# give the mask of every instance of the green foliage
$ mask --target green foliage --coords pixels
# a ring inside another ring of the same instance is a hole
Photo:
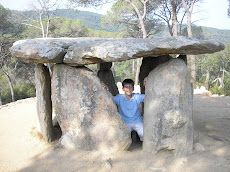
[[[89,64],[91,65],[86,65],[86,67],[93,71],[93,72],[96,76],[98,71],[97,64]]]
[[[111,9],[106,15],[102,17],[102,25],[107,28],[115,28],[118,30],[122,31],[122,37],[130,37],[143,38],[142,34],[143,34],[141,30],[140,23],[137,13],[131,5],[127,1],[119,0],[117,0],[113,5]],[[146,16],[144,19],[144,23],[146,31],[148,35],[148,36],[153,35],[158,32],[162,29],[162,24],[159,20],[155,19],[153,13],[154,6],[150,1],[146,3],[147,7],[147,11]],[[140,13],[144,13],[143,9],[143,5],[140,1],[136,0],[132,1],[135,5],[139,11]]]
[[[88,28],[94,30],[101,30],[113,32],[116,31],[118,31],[113,28],[109,28],[111,29],[104,28],[100,25],[101,21],[101,16],[103,15],[95,13],[86,11],[61,9],[56,9],[58,10],[50,11],[50,16],[53,18],[57,18],[62,17],[70,19],[74,21],[82,21],[83,24]],[[30,17],[28,18],[36,19],[36,12],[34,11],[22,11],[24,12],[19,12],[21,13],[25,16]]]
[[[219,88],[218,85],[214,85],[213,87],[210,87],[209,91],[213,94],[224,95],[224,89],[223,88]]]
[[[229,73],[226,77],[225,81],[224,90],[224,95],[226,96],[230,96],[230,75]]]
[[[75,21],[68,18],[60,17],[56,18],[52,18],[50,23],[49,30],[49,37],[56,37],[54,38],[63,37],[85,37],[89,35],[89,30],[85,27],[81,21]],[[42,33],[40,29],[33,27],[34,26],[35,26],[39,27],[39,24],[36,22],[32,22],[31,25],[34,25],[32,26],[28,26],[23,34],[25,38],[31,38],[42,37]],[[45,18],[43,21],[44,25],[45,25],[46,22]]]
[[[53,18],[50,25],[49,31],[49,35],[52,37],[85,37],[89,35],[89,30],[84,26],[82,22],[78,20],[79,21],[74,21],[70,19],[62,17],[57,17],[59,18]]]
[[[44,37],[42,35],[42,33],[41,29],[37,28],[41,26],[36,22],[31,22],[30,25],[32,26],[26,26],[24,32],[22,34],[23,38],[26,39],[40,38]]]
[[[121,38],[122,36],[123,35],[119,32],[111,32],[96,30],[97,31],[93,30],[89,30],[89,37],[95,37],[110,38]]]
[[[230,30],[222,30],[214,28],[206,27],[202,27],[205,35],[206,39],[213,41],[217,41],[222,43],[225,44],[229,44],[230,36]]]
[[[26,84],[16,85],[14,88],[15,96],[15,100],[26,99],[24,98],[35,97],[36,95],[36,93],[34,85],[29,83],[24,83]],[[6,88],[2,90],[1,91],[2,103],[5,104],[10,103],[12,101],[11,98],[11,93],[10,88]]]
[[[206,39],[204,32],[201,26],[198,26],[192,25],[192,30],[193,38],[196,38],[202,40]],[[183,30],[182,28],[182,32],[181,35],[184,36],[188,36],[187,28],[186,26]]]
[[[124,79],[129,78],[135,80],[135,73],[136,72],[132,71],[133,60],[126,60],[128,61],[118,62],[114,62],[113,69],[114,74],[115,82],[122,82]]]
[[[205,82],[208,82],[209,88],[205,88],[210,90],[213,94],[217,94],[222,95],[222,94],[226,95],[230,95],[230,44],[227,44],[225,49],[219,52],[212,54],[201,55],[196,58],[196,69],[198,85],[201,86],[201,85],[205,86]],[[209,72],[210,76],[210,77],[208,81],[206,81],[207,72],[208,74]],[[221,82],[215,82],[214,84],[214,80],[218,80],[216,79],[223,81]]]
[[[0,24],[1,22],[0,28],[0,32],[2,35],[7,33],[9,32],[9,28],[13,27],[12,26],[12,24],[9,20],[9,18],[11,14],[10,10],[5,9],[1,4],[0,6]]]

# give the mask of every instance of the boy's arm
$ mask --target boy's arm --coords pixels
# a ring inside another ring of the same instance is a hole
[[[145,94],[140,94],[140,101],[143,102],[144,102]]]

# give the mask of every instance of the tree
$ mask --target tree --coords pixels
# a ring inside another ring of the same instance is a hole
[[[181,0],[158,0],[158,7],[155,11],[154,14],[164,21],[167,24],[168,30],[171,36],[177,36],[178,28],[178,15],[181,11],[183,6]],[[181,18],[180,21],[180,29],[181,31],[182,24],[184,17],[185,13],[184,13]]]
[[[125,1],[121,0],[119,0],[115,3],[114,3],[111,9],[102,19],[102,24],[107,27],[116,27],[120,28],[121,31],[122,29],[122,37],[132,37],[145,38],[146,36],[143,35],[147,34],[147,37],[148,37],[158,32],[159,32],[162,27],[161,23],[156,19],[154,18],[154,14],[152,11],[153,7],[149,3],[147,7],[148,10],[145,16],[147,16],[143,19],[144,25],[144,27],[142,27],[139,21],[139,18],[136,11],[135,10],[130,4]],[[135,1],[136,5],[142,14],[144,9],[142,5],[139,1]],[[143,28],[144,28],[145,32],[143,32]]]
[[[50,36],[55,37],[87,37],[89,34],[89,30],[85,27],[81,21],[73,21],[73,20],[62,17],[57,17],[59,18],[53,18],[50,27]]]
[[[9,96],[6,96],[10,98],[10,94],[11,94],[11,101],[15,101],[17,98],[17,91],[15,91],[16,86],[14,85],[18,82],[16,82],[15,78],[19,79],[22,75],[18,76],[17,74],[20,74],[19,71],[24,75],[27,75],[26,77],[28,80],[28,74],[29,69],[27,67],[24,71],[23,69],[25,65],[20,62],[19,62],[11,56],[9,49],[13,44],[15,41],[22,38],[21,35],[24,29],[20,23],[20,21],[18,17],[17,19],[17,15],[11,13],[11,11],[6,9],[2,6],[0,6],[0,19],[1,23],[0,28],[0,77],[0,85],[2,93],[1,95],[3,99],[2,100],[2,104],[7,103],[4,101],[5,97],[6,90],[9,90],[8,94]],[[7,88],[7,83],[9,86],[9,88]],[[10,100],[6,102],[10,102]],[[21,82],[24,83],[26,82]]]
[[[230,0],[228,0],[229,4],[228,11],[228,15],[230,18]]]
[[[200,26],[192,25],[192,29],[193,37],[198,39],[203,40],[207,39],[204,32],[203,28]],[[188,35],[187,27],[185,28],[181,31],[181,35],[185,36],[189,36]]]
[[[69,0],[70,3],[80,6],[86,6],[84,7],[93,6],[99,6],[109,2],[115,2],[114,4],[115,6],[119,6],[127,12],[127,14],[130,14],[130,12],[134,12],[136,17],[139,24],[140,29],[142,33],[142,36],[140,37],[147,38],[148,35],[146,29],[145,21],[148,13],[152,11],[151,9],[152,9],[155,3],[155,1],[153,0],[114,0]],[[131,18],[131,16],[126,15],[125,17]],[[135,21],[132,21],[129,19],[131,22],[129,23],[134,22],[135,25]],[[131,14],[133,18],[133,16],[135,15]],[[149,4],[152,3],[152,5]]]
[[[101,5],[105,3],[111,2],[115,2],[114,6],[114,11],[118,11],[120,10],[123,12],[121,13],[110,13],[109,15],[113,17],[115,15],[116,17],[116,14],[121,15],[123,19],[123,21],[128,21],[130,25],[133,25],[134,29],[135,30],[136,30],[135,27],[136,27],[140,28],[141,32],[141,37],[143,38],[147,38],[148,36],[147,29],[146,31],[146,26],[145,22],[147,17],[152,11],[153,7],[157,7],[156,6],[152,4],[156,4],[154,0],[119,0],[115,1],[103,0],[69,0],[70,3],[75,4],[82,6],[97,6]],[[139,73],[137,69],[136,74],[136,78],[135,83],[138,83],[138,79]],[[137,67],[138,65],[139,60],[137,60]],[[138,26],[137,24],[138,22]]]
[[[9,49],[12,45],[15,40],[15,38],[14,38],[18,33],[22,31],[21,29],[22,29],[17,23],[13,23],[12,21],[11,14],[10,10],[5,9],[1,4],[0,7],[0,23],[1,21],[0,30],[0,34],[1,32],[0,39],[0,67],[2,71],[7,77],[9,86],[11,90],[12,100],[12,101],[16,101],[15,100],[13,85],[12,80],[10,75],[9,70],[11,63],[11,55],[9,51]]]
[[[215,54],[218,56],[218,57],[220,65],[220,71],[222,74],[220,87],[224,87],[225,73],[227,72],[229,73],[230,71],[227,71],[228,68],[229,70],[230,58],[230,44],[227,44],[225,49],[222,51]]]
[[[200,55],[200,56],[196,61],[198,65],[197,66],[197,67],[199,71],[197,71],[200,76],[198,77],[203,78],[201,77],[205,76],[204,82],[203,84],[208,91],[209,87],[209,81],[211,77],[212,72],[213,73],[216,73],[218,70],[218,60],[217,56],[214,55],[216,54],[207,54],[203,55]]]
[[[195,0],[189,0],[186,4],[185,0],[182,0],[182,3],[186,11],[187,19],[187,27],[188,37],[192,38],[193,37],[192,34],[191,17],[191,15],[193,10],[194,4],[197,1]],[[195,59],[195,55],[190,55],[190,60],[191,70],[192,82],[194,87],[195,87],[196,81],[196,72]]]
[[[230,93],[230,66],[230,44],[227,44],[225,49],[219,52],[213,53],[215,54],[210,54],[200,55],[198,59],[196,59],[197,66],[197,73],[198,81],[208,89],[210,89],[210,85],[216,89],[223,89]],[[213,86],[214,81],[218,81],[214,84]]]
[[[30,5],[33,10],[36,11],[37,14],[36,19],[32,18],[25,17],[27,18],[27,22],[23,23],[22,24],[36,28],[41,30],[42,36],[43,38],[47,38],[49,33],[49,29],[51,18],[50,14],[50,10],[53,10],[57,8],[58,6],[58,1],[60,0],[51,1],[53,0],[34,0]],[[43,18],[46,18],[45,23],[44,22]],[[39,23],[40,26],[39,26],[34,23]]]
[[[9,49],[12,44],[11,43],[13,42],[10,42],[11,40],[2,36],[1,35],[0,42],[0,65],[1,69],[6,76],[7,76],[9,86],[10,86],[12,98],[12,102],[16,101],[15,100],[15,97],[14,92],[12,80],[9,72],[9,67],[11,60],[11,56],[9,50]]]

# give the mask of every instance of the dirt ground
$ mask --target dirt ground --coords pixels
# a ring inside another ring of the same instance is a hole
[[[141,151],[141,143],[133,143],[128,151],[109,155],[105,155],[95,152],[85,152],[74,150],[61,149],[56,146],[57,141],[49,144],[44,141],[36,131],[36,98],[31,98],[22,100],[2,106],[0,106],[0,172],[9,172],[13,171],[26,172],[61,172],[65,171],[69,172],[84,171],[117,171],[122,172],[131,171],[168,172],[230,172],[230,97],[209,97],[201,95],[194,95],[193,117],[195,132],[195,141],[201,145],[190,155],[179,157],[174,157],[167,153],[161,153],[157,155],[147,154]]]

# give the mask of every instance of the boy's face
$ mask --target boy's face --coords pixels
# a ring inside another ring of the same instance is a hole
[[[125,84],[123,88],[123,90],[125,93],[126,94],[124,95],[131,96],[134,89],[133,85],[131,84]]]

